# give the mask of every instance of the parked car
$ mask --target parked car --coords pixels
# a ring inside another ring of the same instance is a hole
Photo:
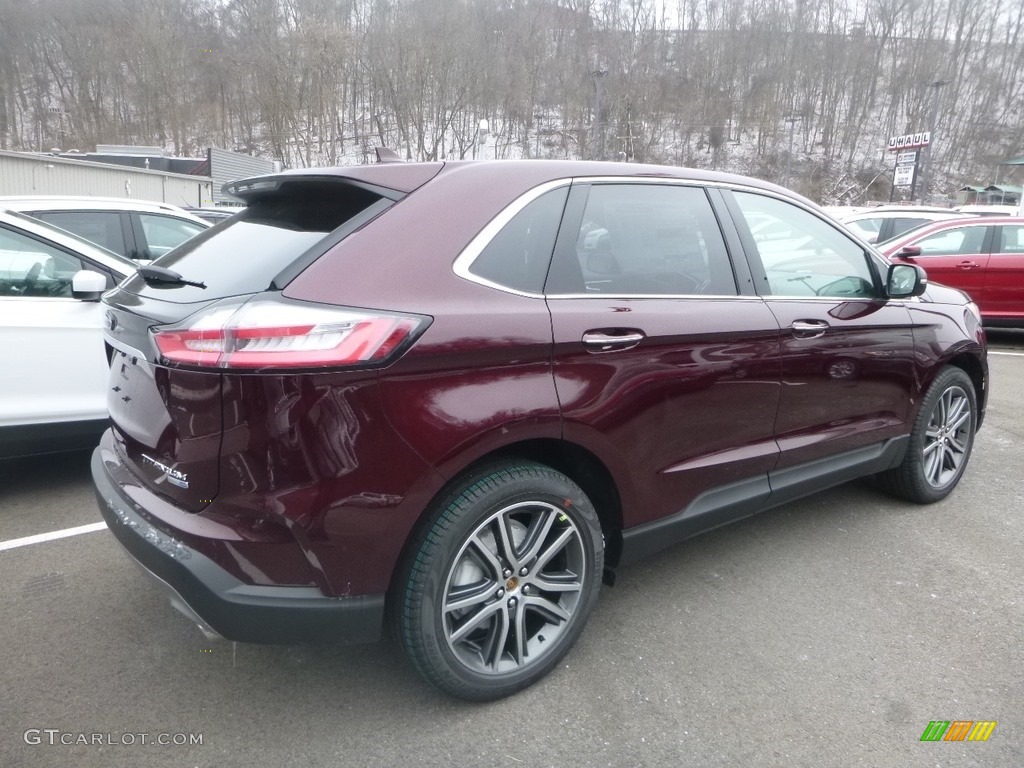
[[[967,213],[957,212],[950,209],[914,206],[881,206],[869,210],[840,217],[840,221],[866,242],[875,244],[885,242],[906,232],[933,221],[956,219],[961,219],[971,215]]]
[[[926,269],[932,279],[960,289],[968,293],[979,306],[984,322],[989,325],[1024,326],[1024,217],[983,217],[967,220],[938,222],[910,233],[883,246],[883,252],[897,262],[918,264]]]
[[[0,197],[0,206],[21,212],[82,237],[108,250],[135,261],[148,262],[156,259],[208,228],[211,224],[173,205],[132,199],[81,197],[35,196],[31,197]]]
[[[424,678],[452,695],[481,700],[510,695],[551,671],[580,635],[603,583],[621,566],[703,531],[860,476],[874,475],[885,489],[918,503],[942,499],[958,484],[983,417],[987,390],[986,345],[976,307],[958,290],[928,284],[920,267],[889,264],[805,199],[765,182],[725,174],[633,164],[512,161],[400,164],[294,171],[231,183],[224,190],[247,201],[247,210],[164,258],[161,274],[133,277],[105,296],[111,423],[91,466],[100,508],[115,538],[168,589],[173,603],[209,634],[248,642],[366,641],[390,630]],[[747,222],[769,220],[788,226],[792,250],[760,250]]]
[[[1024,215],[1024,209],[1019,205],[995,204],[970,204],[957,207],[955,210],[966,215],[991,216],[1020,216]]]
[[[108,423],[105,391],[109,368],[100,327],[104,316],[98,297],[134,270],[133,263],[29,217],[0,208],[0,346],[6,359],[0,374],[0,458],[95,446]]]

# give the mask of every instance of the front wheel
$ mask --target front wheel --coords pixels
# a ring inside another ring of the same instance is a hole
[[[603,567],[603,541],[596,512],[582,490],[567,477],[546,466],[525,462],[495,464],[467,476],[435,506],[433,522],[410,554],[396,591],[395,624],[399,641],[418,672],[435,686],[454,696],[479,701],[500,698],[525,688],[548,673],[575,643],[597,599]]]
[[[972,450],[977,421],[977,408],[975,392],[972,381],[962,369],[947,366],[940,371],[924,398],[913,428],[905,457],[899,466],[877,476],[884,489],[897,496],[919,503],[931,503],[946,497],[957,485],[967,465]]]

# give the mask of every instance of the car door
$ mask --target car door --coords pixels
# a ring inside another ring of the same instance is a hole
[[[979,304],[981,311],[987,318],[1003,320],[1019,320],[1024,318],[1024,223],[998,225],[991,227],[994,231],[992,238],[993,248],[987,264],[984,287]]]
[[[833,478],[850,468],[877,461],[899,449],[897,441],[909,432],[908,416],[916,388],[914,369],[914,341],[909,313],[903,301],[890,301],[882,297],[881,280],[872,256],[850,236],[824,218],[789,201],[766,194],[736,191],[726,194],[749,254],[756,284],[781,327],[782,389],[775,429],[780,451],[779,463],[773,475],[773,501],[785,496],[787,488],[802,492],[813,489],[816,476]],[[797,249],[767,250],[758,246],[746,230],[747,218],[762,220],[767,215],[792,227],[794,241],[804,241]]]
[[[573,185],[545,289],[554,338],[553,369],[567,439],[586,447],[610,466],[620,482],[625,528],[672,517],[674,539],[749,514],[751,505],[768,496],[767,473],[778,459],[772,432],[779,395],[779,326],[763,301],[752,293],[748,274],[736,274],[707,189],[683,184],[610,182]]]
[[[0,425],[6,426],[64,422],[104,418],[107,365],[101,333],[102,314],[99,303],[76,300],[71,295],[71,279],[80,269],[96,269],[88,261],[20,231],[0,225],[0,344],[8,363],[0,368]]]
[[[906,244],[921,248],[920,255],[907,258],[899,253],[894,254],[893,260],[919,264],[925,269],[930,280],[963,290],[980,304],[985,283],[985,275],[989,259],[990,227],[982,223],[951,226],[913,239]]]

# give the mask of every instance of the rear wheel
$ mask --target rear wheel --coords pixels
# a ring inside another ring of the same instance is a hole
[[[893,494],[918,503],[931,503],[946,497],[957,485],[968,463],[972,449],[977,420],[976,397],[972,381],[962,369],[947,366],[940,371],[924,398],[913,428],[906,455],[899,466],[879,475],[878,479],[883,488]]]
[[[433,522],[410,555],[396,593],[396,635],[414,666],[430,683],[452,695],[473,700],[497,699],[523,689],[548,673],[568,651],[581,632],[598,596],[603,566],[603,543],[596,511],[578,486],[565,476],[543,465],[518,462],[491,466],[467,476],[435,507]]]

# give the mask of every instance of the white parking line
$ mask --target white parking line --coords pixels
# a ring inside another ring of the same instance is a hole
[[[0,551],[3,551],[48,541],[94,532],[107,529],[105,521],[71,528],[0,542]]]
[[[1024,352],[1015,352],[999,351],[995,351],[989,350],[988,354],[993,355],[1016,356],[1020,357],[1024,357]]]

